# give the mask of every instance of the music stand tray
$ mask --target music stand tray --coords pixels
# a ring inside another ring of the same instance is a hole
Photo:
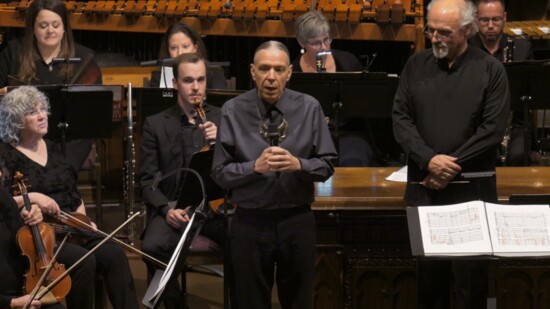
[[[193,155],[187,168],[194,170],[201,175],[204,182],[206,192],[207,202],[225,197],[223,189],[214,182],[210,176],[210,174],[212,167],[214,150],[212,148],[208,150],[197,152]],[[183,209],[190,205],[195,206],[199,205],[203,199],[201,186],[199,182],[195,176],[188,173],[184,173],[181,179],[181,183],[176,208]]]
[[[148,116],[156,114],[176,104],[177,102],[177,94],[174,89],[154,88],[132,88],[132,94],[136,101],[137,111],[137,122],[140,127],[142,127],[145,120]]]
[[[333,119],[337,115],[345,119],[354,118],[390,118],[393,100],[398,84],[398,76],[391,76],[384,72],[369,73],[365,72],[308,73],[298,72],[293,73],[288,88],[311,95],[317,99],[321,105],[325,116]],[[366,96],[365,93],[371,93],[374,95]]]
[[[74,86],[37,86],[41,91],[45,92],[50,101],[51,110],[51,114],[49,118],[49,127],[47,138],[54,140],[62,138],[64,133],[67,139],[88,138],[109,138],[111,134],[113,93],[101,86],[91,85],[78,85]]]

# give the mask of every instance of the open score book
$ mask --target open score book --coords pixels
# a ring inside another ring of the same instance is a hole
[[[407,217],[411,246],[413,255],[428,256],[469,256],[484,255],[507,256],[550,256],[550,205],[505,205],[486,203],[479,201],[471,202],[441,206],[431,206],[407,207]]]

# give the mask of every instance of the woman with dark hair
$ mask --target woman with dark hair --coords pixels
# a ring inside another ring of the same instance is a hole
[[[53,58],[67,58],[72,57],[81,58],[81,64],[84,64],[84,59],[94,54],[91,50],[74,42],[65,2],[58,0],[35,0],[28,7],[25,20],[25,34],[23,38],[11,41],[0,55],[0,93],[5,93],[7,85],[28,84],[36,85],[53,84],[67,84],[77,71],[80,64],[67,64],[63,63],[57,64],[53,63]],[[92,57],[90,65],[96,67],[94,76],[89,76],[83,83],[102,84],[101,72]]]
[[[5,164],[5,179],[11,180],[15,171],[19,171],[28,178],[30,202],[38,205],[43,213],[56,218],[62,210],[67,213],[75,212],[86,215],[86,209],[76,184],[76,172],[50,142],[44,139],[48,131],[49,101],[43,93],[31,86],[22,86],[6,94],[0,102],[0,158]],[[108,296],[114,309],[126,309],[138,308],[137,297],[131,272],[127,258],[123,249],[114,243],[106,243],[80,264],[71,275],[72,287],[66,298],[67,308],[84,308],[91,309],[93,305],[96,272],[101,275],[105,284]],[[72,265],[98,243],[101,239],[93,238],[81,245],[69,244],[60,252],[58,260],[68,268]],[[20,207],[23,203],[22,197],[14,197]],[[9,188],[11,183],[5,180],[4,187]]]
[[[358,59],[351,53],[339,50],[331,49],[332,38],[330,32],[330,24],[324,15],[317,11],[308,11],[297,19],[295,25],[295,31],[297,40],[301,48],[301,55],[292,62],[293,72],[326,72],[328,73],[362,71],[362,66]],[[338,143],[338,166],[345,167],[350,167],[371,166],[373,163],[374,152],[368,141],[368,126],[363,118],[357,118],[345,119],[339,118],[339,135],[335,137]],[[325,55],[320,55],[323,51]],[[320,61],[316,61],[319,56]]]
[[[207,59],[207,52],[203,42],[199,34],[191,27],[189,25],[182,22],[176,22],[168,28],[163,37],[159,53],[159,59],[171,58],[175,58],[179,55],[185,53],[197,53],[202,58]]]
[[[203,42],[199,34],[190,26],[182,22],[176,22],[168,28],[163,37],[159,53],[159,60],[161,60],[169,58],[174,59],[178,56],[185,53],[197,53],[202,59],[207,59],[207,52]],[[209,66],[207,63],[207,89],[226,89],[227,87],[223,68],[216,66]],[[151,87],[159,87],[162,76],[161,75],[161,71],[154,71],[152,74],[150,84]]]

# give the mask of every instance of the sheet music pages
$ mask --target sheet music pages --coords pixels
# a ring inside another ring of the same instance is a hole
[[[160,84],[159,88],[173,88],[173,78],[174,76],[172,67],[163,66],[161,70],[160,80]]]
[[[480,201],[474,201],[465,203],[441,206],[432,206],[418,207],[418,211],[420,222],[422,239],[426,256],[444,256],[477,255],[492,254],[491,243],[484,206],[484,203]]]
[[[494,254],[502,256],[537,256],[550,255],[550,209],[548,205],[502,205],[486,203],[486,208],[489,227],[493,243]]]
[[[398,182],[402,182],[406,183],[407,181],[407,176],[408,168],[405,164],[405,166],[394,172],[385,178],[385,180],[390,181]]]
[[[157,302],[159,297],[164,289],[174,270],[178,260],[184,244],[188,236],[188,233],[193,223],[195,217],[195,213],[193,213],[181,238],[165,270],[163,275],[160,280],[157,290],[153,294],[149,301],[155,303]]]

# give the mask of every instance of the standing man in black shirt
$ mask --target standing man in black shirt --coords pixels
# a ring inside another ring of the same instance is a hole
[[[532,58],[531,44],[529,40],[512,38],[503,33],[507,17],[503,0],[479,0],[477,3],[477,24],[479,28],[478,34],[470,38],[469,43],[473,46],[479,47],[499,60],[504,62],[521,61],[527,60]],[[520,166],[525,164],[525,151],[524,114],[522,110],[511,111],[511,118],[506,131],[507,136],[506,140],[503,140],[499,149],[499,160],[501,164],[512,166]],[[528,135],[528,145],[532,144],[531,143]],[[519,100],[519,98],[510,98],[513,100]]]
[[[178,194],[182,178],[180,173],[168,177],[160,182],[157,188],[153,188],[153,184],[158,174],[164,175],[179,168],[188,166],[193,154],[217,138],[217,124],[220,118],[220,112],[217,107],[208,105],[202,102],[206,87],[206,69],[205,60],[196,54],[181,54],[176,58],[173,66],[174,78],[173,84],[177,92],[177,104],[155,115],[146,118],[143,128],[143,135],[141,145],[141,167],[140,176],[141,196],[144,203],[148,206],[149,218],[142,242],[142,251],[164,262],[168,262],[184,230],[189,219],[183,210],[174,208]],[[185,303],[176,277],[168,284],[164,293],[164,303],[166,308],[184,308]],[[223,243],[223,222],[220,215],[206,221],[200,233],[219,244]],[[200,102],[208,120],[204,123],[197,116],[194,100]],[[146,261],[150,274],[154,273],[155,265]]]
[[[431,50],[426,50],[415,54],[408,60],[402,73],[399,87],[394,100],[393,113],[393,124],[395,137],[408,156],[408,179],[405,196],[407,203],[411,206],[451,204],[481,199],[490,202],[497,202],[496,179],[492,177],[466,183],[456,182],[464,172],[495,171],[496,147],[503,137],[509,110],[509,94],[507,77],[503,66],[500,62],[479,49],[468,46],[467,38],[475,33],[475,6],[470,1],[452,0],[434,0],[428,7],[426,34],[433,46]],[[454,279],[456,308],[486,308],[488,282],[485,263],[480,261],[450,260],[433,261],[418,259],[419,308],[450,308],[449,290],[451,277]]]
[[[258,46],[250,69],[256,88],[225,103],[223,107],[217,146],[215,150],[212,176],[217,183],[230,191],[230,198],[237,206],[230,229],[232,262],[234,266],[237,304],[239,309],[271,308],[271,295],[275,275],[281,306],[285,308],[311,308],[315,257],[315,219],[310,206],[314,199],[314,182],[327,180],[333,173],[332,161],[337,157],[320,105],[313,97],[284,88],[292,73],[288,49],[281,42],[269,41]]]

